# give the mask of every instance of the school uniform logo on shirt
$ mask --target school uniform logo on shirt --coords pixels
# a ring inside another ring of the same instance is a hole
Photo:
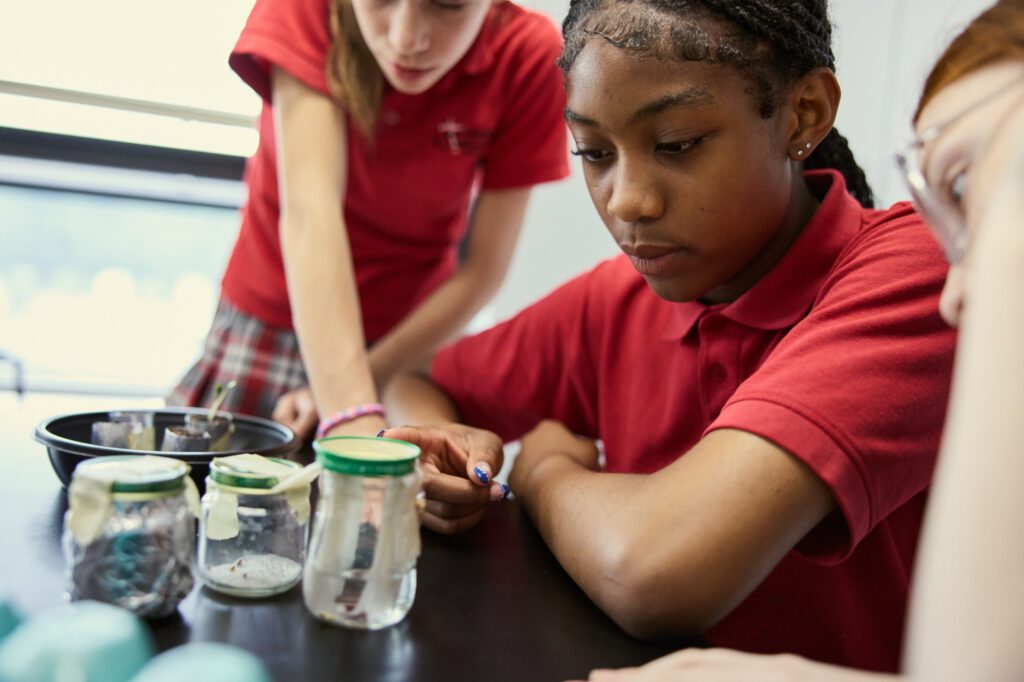
[[[452,156],[459,156],[463,154],[473,154],[482,151],[490,134],[485,131],[473,130],[456,121],[453,117],[449,117],[437,126],[437,132],[434,142],[449,151]]]

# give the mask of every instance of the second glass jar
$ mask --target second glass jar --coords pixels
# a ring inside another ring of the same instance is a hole
[[[283,492],[272,491],[280,481],[301,468],[299,464],[285,460],[247,454],[213,459],[207,480],[200,521],[198,569],[204,584],[219,592],[242,597],[266,597],[286,591],[300,581],[305,554],[309,512],[310,488],[308,484]]]

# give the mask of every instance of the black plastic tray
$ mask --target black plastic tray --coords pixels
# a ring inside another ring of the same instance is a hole
[[[284,457],[299,449],[300,441],[291,429],[274,421],[238,414],[232,415],[235,430],[230,439],[228,450],[219,452],[184,452],[168,453],[159,451],[166,426],[182,425],[186,414],[207,414],[206,408],[167,408],[158,410],[114,410],[123,413],[153,413],[157,451],[135,450],[102,446],[91,443],[91,429],[94,422],[107,420],[109,412],[105,411],[66,414],[48,419],[38,425],[34,434],[36,440],[46,446],[52,467],[65,486],[70,482],[72,472],[79,462],[89,458],[113,455],[130,455],[153,454],[181,459],[192,467],[192,478],[201,483],[208,473],[209,463],[213,457],[245,453],[253,453],[267,456]]]

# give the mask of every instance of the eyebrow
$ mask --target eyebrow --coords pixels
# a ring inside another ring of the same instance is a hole
[[[695,107],[713,103],[714,99],[710,92],[702,87],[694,87],[668,95],[648,103],[642,106],[630,115],[627,123],[634,123],[641,119],[653,116],[672,108],[683,107]],[[564,113],[565,121],[598,127],[598,123],[594,120],[577,113],[567,107]]]

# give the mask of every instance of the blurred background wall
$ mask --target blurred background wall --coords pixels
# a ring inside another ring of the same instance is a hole
[[[216,299],[220,273],[237,230],[237,207],[244,194],[238,180],[243,158],[255,148],[255,134],[247,124],[258,108],[257,98],[227,69],[226,58],[253,0],[178,0],[171,4],[118,0],[28,2],[0,0],[0,225],[0,388],[160,395],[197,353]],[[989,0],[832,0],[838,72],[844,95],[838,122],[873,185],[880,205],[906,197],[892,160],[895,147],[910,137],[909,119],[929,65],[948,41]],[[507,317],[568,278],[616,252],[588,198],[577,164],[570,180],[536,189],[509,278],[491,306],[474,322],[477,329]],[[525,4],[562,20],[568,1],[524,0]]]

